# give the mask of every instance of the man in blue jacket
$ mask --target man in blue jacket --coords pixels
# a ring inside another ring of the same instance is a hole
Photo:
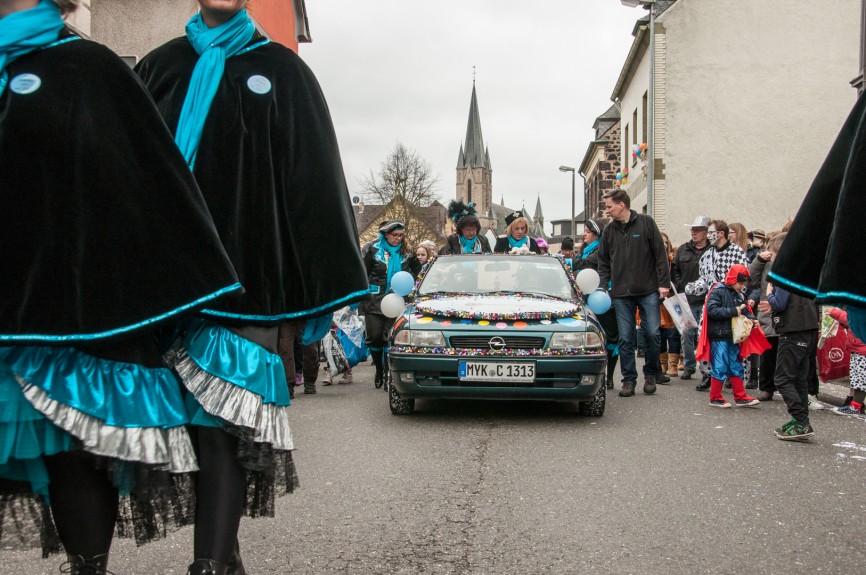
[[[630,209],[630,199],[626,190],[618,189],[605,193],[604,198],[606,212],[612,221],[603,231],[598,254],[600,285],[609,289],[617,319],[623,384],[619,395],[625,397],[634,396],[637,379],[635,352],[636,329],[635,314],[638,309],[647,336],[644,370],[644,393],[653,394],[656,390],[656,383],[662,374],[659,361],[660,331],[660,299],[668,296],[670,283],[670,267],[661,233],[652,218]]]

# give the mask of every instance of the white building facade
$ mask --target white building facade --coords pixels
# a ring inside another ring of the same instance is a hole
[[[639,21],[631,49],[612,95],[621,112],[622,166],[628,166],[627,188],[634,209],[650,213],[676,244],[688,239],[688,224],[697,214],[744,224],[746,228],[779,229],[795,213],[858,94],[849,84],[859,71],[861,0],[830,0],[817,4],[809,0],[762,0],[758,2],[719,3],[712,0],[681,0],[656,4],[654,55],[650,58],[649,17]],[[646,162],[632,158],[633,145],[643,143],[653,148],[655,170],[651,198],[647,191]],[[650,67],[654,69],[650,94]]]

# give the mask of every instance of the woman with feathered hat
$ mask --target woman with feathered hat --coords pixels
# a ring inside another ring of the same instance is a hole
[[[490,245],[486,237],[480,235],[480,222],[476,214],[474,203],[466,204],[459,200],[449,202],[448,213],[456,228],[456,233],[449,236],[445,245],[439,253],[444,254],[479,253],[491,253]]]

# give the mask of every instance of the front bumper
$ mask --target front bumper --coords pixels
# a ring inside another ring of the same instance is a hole
[[[430,354],[399,353],[393,351],[388,354],[392,385],[400,396],[408,398],[462,398],[485,399],[527,399],[561,401],[582,401],[592,399],[604,383],[606,359],[605,354],[586,356],[524,357],[502,357],[495,360],[489,357],[477,358],[470,356],[450,356]],[[476,360],[512,362],[531,361],[536,365],[535,381],[527,383],[460,381],[458,375],[459,361]]]

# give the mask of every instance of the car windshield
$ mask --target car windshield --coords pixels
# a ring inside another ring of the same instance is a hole
[[[502,292],[533,293],[563,299],[573,299],[575,295],[565,271],[559,260],[551,256],[530,256],[492,255],[442,256],[433,261],[417,291],[420,296],[440,293],[484,294]]]

